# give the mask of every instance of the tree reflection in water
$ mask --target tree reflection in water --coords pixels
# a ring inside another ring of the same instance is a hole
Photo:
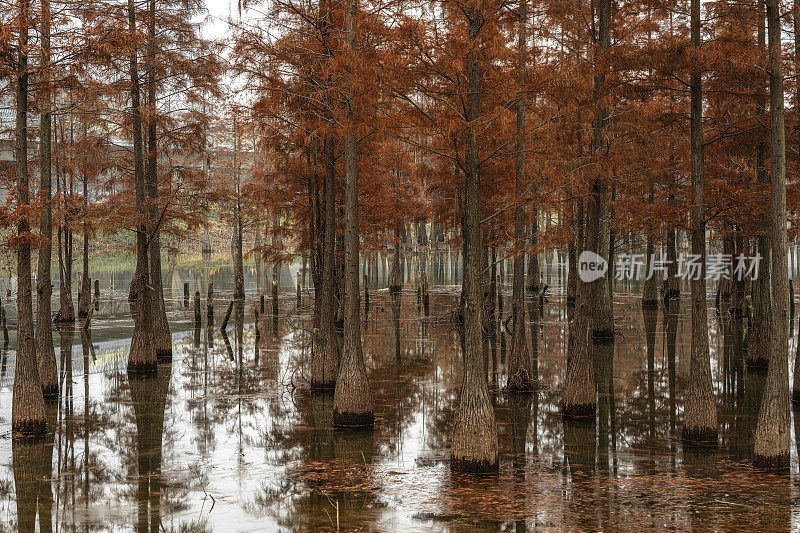
[[[536,393],[511,395],[503,392],[505,365],[501,324],[498,356],[488,351],[487,377],[497,384],[493,392],[499,433],[501,468],[498,475],[487,478],[451,475],[448,463],[450,429],[461,376],[461,342],[450,318],[459,301],[457,291],[441,284],[454,265],[429,261],[430,307],[427,315],[412,289],[395,296],[372,287],[363,336],[366,360],[375,395],[376,428],[368,433],[334,430],[331,421],[332,395],[307,393],[312,300],[304,298],[304,306],[282,305],[280,317],[261,313],[258,337],[247,304],[237,304],[228,330],[217,343],[213,327],[194,328],[192,312],[177,301],[169,313],[175,330],[174,365],[160,368],[156,378],[129,380],[125,371],[126,319],[103,319],[104,303],[89,332],[60,331],[59,369],[63,395],[49,412],[48,438],[38,442],[0,441],[0,499],[11,511],[0,516],[3,527],[27,530],[137,529],[142,531],[249,530],[330,530],[339,529],[524,531],[544,528],[585,530],[742,529],[789,530],[797,517],[796,491],[788,478],[755,471],[748,464],[764,376],[743,368],[739,323],[712,320],[712,366],[720,396],[721,444],[717,450],[684,447],[679,439],[682,404],[688,369],[689,326],[686,301],[643,313],[638,298],[618,298],[614,310],[621,318],[616,344],[593,346],[598,398],[597,420],[586,423],[564,422],[559,407],[566,353],[568,309],[557,295],[542,307],[529,299],[531,350],[541,387]],[[2,346],[0,380],[10,384],[14,346]],[[0,388],[0,403],[10,405],[10,387]],[[420,262],[406,263],[414,273]]]

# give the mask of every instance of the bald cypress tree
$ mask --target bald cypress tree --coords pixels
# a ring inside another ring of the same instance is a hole
[[[786,200],[786,183],[784,99],[781,41],[780,6],[779,0],[767,0],[768,37],[770,54],[769,69],[770,102],[771,166],[770,173],[771,187],[770,231],[771,253],[771,318],[769,362],[766,385],[760,407],[754,441],[754,465],[764,467],[785,470],[790,466],[790,425],[788,372],[789,330],[789,293]]]
[[[14,436],[43,436],[46,429],[46,417],[43,393],[38,369],[34,333],[32,300],[31,261],[31,230],[28,218],[30,206],[27,126],[28,110],[28,82],[29,78],[28,59],[30,17],[28,0],[19,0],[19,43],[16,76],[16,144],[17,200],[19,211],[17,251],[17,302],[18,324],[17,351],[12,403],[12,429]]]
[[[683,439],[689,441],[717,442],[717,413],[712,383],[708,337],[708,325],[705,276],[706,270],[704,187],[704,158],[702,122],[703,113],[702,94],[702,75],[700,61],[701,31],[700,0],[691,0],[691,53],[690,94],[691,149],[692,217],[692,254],[700,260],[701,271],[697,277],[691,281],[692,303],[692,334],[689,384],[684,407]]]
[[[58,393],[58,379],[52,331],[53,325],[51,314],[52,287],[51,280],[52,246],[52,213],[51,114],[51,91],[50,38],[51,16],[49,0],[41,0],[41,50],[42,78],[40,82],[41,102],[40,129],[40,190],[42,206],[39,226],[42,242],[39,251],[38,271],[36,288],[37,292],[36,326],[35,335],[39,375],[45,400],[57,399]]]

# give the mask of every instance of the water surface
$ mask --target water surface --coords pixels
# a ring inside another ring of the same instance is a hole
[[[597,424],[563,423],[558,406],[566,356],[567,310],[562,297],[554,294],[529,324],[542,389],[533,395],[503,394],[506,336],[501,329],[487,353],[487,374],[498,420],[501,466],[498,476],[482,477],[451,475],[448,460],[450,429],[461,378],[461,346],[452,318],[459,291],[442,276],[433,285],[429,313],[419,303],[411,283],[399,299],[373,287],[369,312],[363,315],[364,351],[375,396],[376,422],[374,431],[350,432],[331,428],[332,395],[309,395],[306,385],[310,353],[310,299],[307,293],[299,307],[288,282],[281,293],[278,317],[272,316],[269,294],[256,336],[252,297],[234,314],[225,336],[218,331],[229,293],[226,285],[217,292],[214,329],[195,329],[180,292],[167,291],[174,339],[174,364],[160,367],[157,378],[129,380],[124,368],[132,326],[123,292],[105,294],[89,334],[65,329],[55,334],[62,386],[61,400],[49,410],[50,431],[44,443],[11,442],[10,410],[14,355],[13,342],[4,349],[0,367],[0,523],[6,529],[218,531],[311,530],[433,531],[618,530],[789,530],[798,525],[797,454],[793,436],[791,475],[778,476],[751,469],[752,439],[764,376],[744,372],[740,326],[710,308],[711,353],[721,424],[719,448],[685,448],[680,441],[682,402],[689,365],[690,323],[686,298],[674,314],[641,311],[636,293],[622,286],[614,304],[620,332],[614,345],[594,347],[599,397]],[[504,285],[504,319],[510,308],[510,285]]]

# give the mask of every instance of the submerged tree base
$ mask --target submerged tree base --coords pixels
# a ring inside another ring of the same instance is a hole
[[[716,445],[718,442],[718,431],[716,428],[704,427],[698,427],[692,428],[684,425],[682,432],[682,441],[689,443],[699,443]]]
[[[46,434],[46,419],[28,419],[26,420],[14,420],[12,424],[12,436],[15,438],[32,438],[32,439],[44,437]]]
[[[333,427],[356,429],[354,428],[370,428],[374,426],[374,413],[371,411],[361,413],[343,412],[334,409],[333,414]]]
[[[790,453],[786,453],[768,457],[758,454],[754,454],[753,463],[755,467],[775,471],[788,471],[790,467]]]
[[[499,469],[499,460],[493,463],[486,460],[477,460],[461,457],[451,457],[450,467],[452,472],[468,474],[488,474],[497,473]]]
[[[574,307],[576,302],[576,300],[575,296],[570,296],[566,297],[566,305],[569,307]]]
[[[659,305],[659,302],[656,298],[655,300],[642,300],[641,305],[642,309],[658,309]]]
[[[568,405],[562,403],[562,417],[570,419],[594,419],[596,415],[596,404],[592,403]]]
[[[136,362],[130,363],[130,361],[127,367],[127,372],[130,377],[140,377],[149,376],[157,373],[158,369],[158,364],[155,362]]]

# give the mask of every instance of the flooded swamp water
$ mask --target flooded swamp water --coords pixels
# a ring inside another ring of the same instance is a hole
[[[617,294],[614,303],[619,331],[615,345],[594,347],[599,399],[597,423],[564,423],[558,407],[566,357],[568,311],[562,296],[553,296],[529,325],[542,390],[528,396],[503,393],[507,337],[500,326],[496,342],[487,349],[487,373],[498,422],[501,465],[499,474],[485,477],[451,475],[448,456],[451,423],[461,380],[461,344],[452,320],[460,287],[440,284],[432,289],[427,314],[410,284],[399,298],[377,288],[370,291],[370,310],[362,316],[365,356],[375,395],[376,424],[371,432],[332,429],[332,395],[308,394],[304,378],[309,372],[311,299],[306,292],[299,307],[293,292],[281,291],[278,317],[272,316],[270,299],[258,325],[254,324],[253,298],[235,312],[225,336],[218,329],[227,305],[224,289],[217,293],[215,327],[193,329],[192,312],[177,293],[168,303],[174,343],[174,363],[160,367],[156,378],[128,380],[125,364],[132,326],[123,293],[104,299],[88,333],[70,329],[55,333],[62,392],[58,404],[49,407],[49,434],[44,442],[12,442],[10,430],[14,343],[4,347],[0,367],[0,526],[6,530],[293,531],[497,531],[606,530],[787,531],[799,527],[797,439],[793,436],[791,474],[778,476],[751,468],[753,434],[765,375],[748,373],[741,367],[742,345],[737,325],[710,308],[711,352],[721,426],[719,447],[685,448],[680,440],[682,400],[688,377],[691,325],[686,297],[675,314],[642,310],[635,291]],[[510,287],[504,285],[505,319],[510,309]],[[793,431],[800,435],[800,411],[793,416]]]

